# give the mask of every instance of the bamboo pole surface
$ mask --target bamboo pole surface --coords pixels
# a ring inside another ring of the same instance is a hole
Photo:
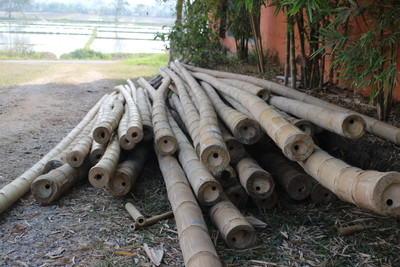
[[[194,196],[183,171],[181,167],[175,158],[170,156],[162,156],[158,154],[159,165],[165,182],[168,194],[168,198],[171,204],[175,219],[178,232],[180,246],[182,251],[185,266],[192,267],[215,266],[222,266],[217,253],[208,232],[207,226],[204,220],[202,212]]]
[[[153,131],[152,118],[151,120],[152,115],[150,110],[151,106],[148,103],[148,98],[145,94],[144,89],[140,86],[137,90],[137,103],[140,115],[142,119],[143,131],[143,141],[149,141],[153,139]]]
[[[145,218],[141,213],[133,204],[128,202],[128,203],[125,204],[125,208],[134,220],[139,226],[142,226],[146,224],[146,220]]]
[[[263,100],[266,101],[270,98],[270,93],[268,89],[260,87],[251,83],[246,82],[234,79],[222,78],[220,78],[221,81],[237,88],[245,91],[257,96]]]
[[[272,96],[269,100],[270,104],[284,111],[310,121],[322,128],[350,139],[357,139],[363,136],[365,132],[365,122],[361,117],[357,115],[334,111],[329,109],[321,108],[321,107],[282,97]]]
[[[250,111],[271,138],[282,150],[286,157],[292,160],[303,160],[310,156],[313,150],[314,146],[313,140],[308,136],[285,120],[273,109],[261,99],[249,93],[240,90],[234,87],[224,84],[217,79],[207,74],[201,73],[192,73],[195,77],[211,84],[213,87],[240,102],[244,107]]]
[[[91,150],[89,156],[90,161],[93,166],[97,164],[103,156],[106,150],[107,146],[107,144],[99,144],[94,139],[91,148]]]
[[[129,113],[128,115],[128,110],[125,105],[124,113],[123,114],[118,125],[117,131],[119,143],[121,148],[128,151],[128,150],[132,150],[136,145],[136,143],[131,140],[127,138],[128,125],[129,121],[128,123],[129,117],[128,119]]]
[[[214,205],[210,208],[209,213],[213,223],[218,229],[222,237],[226,243],[230,248],[239,249],[243,249],[251,247],[255,243],[256,239],[255,231],[253,227],[244,217],[237,208],[232,203],[232,202],[225,197],[223,200]]]
[[[228,106],[223,102],[215,91],[212,86],[205,82],[201,82],[202,86],[212,103],[218,115],[224,123],[238,140],[245,144],[253,144],[257,142],[260,137],[260,127],[257,121],[250,118],[244,114]]]
[[[262,167],[270,173],[274,178],[274,180],[281,184],[284,189],[289,195],[293,199],[298,200],[302,200],[306,198],[310,195],[312,190],[313,184],[312,182],[313,178],[303,172],[300,171],[292,165],[292,162],[289,162],[285,157],[280,155],[277,153],[265,153],[260,158]]]
[[[389,216],[395,216],[400,214],[400,173],[396,172],[381,172],[370,170],[363,170],[349,165],[342,161],[331,156],[321,149],[317,147],[314,153],[305,161],[299,163],[305,170],[309,174],[325,187],[334,193],[343,201],[355,204],[361,208],[373,211],[382,215]]]
[[[235,164],[241,160],[244,157],[245,153],[245,149],[243,144],[229,133],[229,131],[220,123],[219,125],[223,139],[227,146],[230,157],[230,164]]]
[[[214,178],[210,172],[200,161],[193,147],[188,140],[182,131],[176,123],[168,111],[169,121],[178,142],[178,152],[179,160],[186,174],[188,180],[199,202],[204,205],[212,205],[219,201],[221,197],[222,191],[222,187],[218,181]]]
[[[232,73],[216,71],[195,67],[185,64],[185,67],[192,71],[202,72],[216,77],[237,79],[251,83],[269,89],[273,93],[282,96],[325,108],[346,113],[360,115],[366,123],[366,131],[390,141],[396,144],[400,144],[400,129],[394,126],[348,109],[336,105],[297,90],[266,80],[250,76]]]
[[[119,160],[120,154],[120,146],[116,134],[113,134],[111,139],[103,156],[100,160],[95,166],[90,169],[89,174],[89,182],[95,187],[105,187],[114,173]]]
[[[90,166],[89,161],[85,161],[79,168],[72,168],[69,164],[65,164],[59,168],[55,169],[44,175],[37,177],[31,186],[31,190],[36,201],[40,202],[42,204],[49,204],[55,201],[65,192],[70,188],[77,182],[83,179],[87,176]]]
[[[200,137],[200,159],[205,166],[209,169],[217,172],[223,170],[228,165],[230,160],[226,145],[222,137],[218,124],[218,119],[212,103],[207,95],[191,74],[177,61],[175,61],[176,67],[181,71],[193,94],[199,104],[200,121],[199,125]]]
[[[270,196],[274,190],[275,186],[274,180],[270,174],[259,166],[257,162],[253,159],[249,157],[244,157],[236,166],[236,170],[239,176],[240,182],[250,196],[254,198],[266,198]]]
[[[110,179],[108,183],[109,188],[111,193],[116,196],[123,196],[127,194],[131,191],[134,184],[140,175],[145,165],[149,155],[149,146],[143,144],[139,144],[134,150],[130,151],[127,157],[123,162],[119,163],[113,175]]]
[[[70,144],[74,138],[76,138],[85,126],[94,118],[103,102],[106,97],[107,96],[103,96],[97,103],[85,116],[82,120],[68,135],[40,160],[29,169],[10,183],[3,187],[0,191],[0,214],[2,213],[15,202],[19,199],[25,194],[29,191],[32,183],[39,175],[43,173],[44,165],[53,157],[58,154]]]
[[[308,120],[304,119],[300,119],[292,116],[281,110],[277,108],[274,109],[282,116],[282,117],[293,125],[295,126],[305,133],[312,137],[314,136],[315,128],[317,127],[320,129],[318,126],[316,126]]]

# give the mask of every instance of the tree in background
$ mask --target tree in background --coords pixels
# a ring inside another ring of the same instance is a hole
[[[20,12],[26,7],[33,4],[33,0],[0,0],[0,9],[5,10],[8,14],[8,18],[11,19],[12,17],[12,13],[16,12]]]
[[[114,4],[115,10],[115,22],[119,22],[121,18],[122,17],[126,14],[127,10],[127,8],[129,5],[129,3],[125,0],[115,0]]]

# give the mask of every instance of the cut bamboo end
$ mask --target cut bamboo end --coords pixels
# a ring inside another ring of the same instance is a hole
[[[245,150],[243,144],[236,139],[234,138],[226,140],[225,141],[230,157],[230,164],[235,164],[241,160],[243,158],[245,154]]]
[[[312,184],[310,180],[311,179],[308,175],[300,173],[290,177],[292,178],[288,182],[287,180],[286,188],[285,188],[290,197],[296,200],[302,200],[310,196],[312,189]]]
[[[114,174],[114,175],[108,184],[111,193],[116,196],[123,196],[127,194],[131,189],[132,188],[131,181],[128,174],[124,173],[125,172],[120,172],[117,170]]]
[[[219,145],[210,145],[202,149],[200,144],[200,158],[205,167],[209,169],[210,171],[215,172],[215,173],[220,172],[226,168],[230,161],[230,159],[228,151],[223,147]]]
[[[67,154],[66,159],[67,163],[72,167],[76,168],[82,165],[85,159],[86,155],[80,151],[72,151]]]
[[[319,183],[317,183],[312,187],[311,196],[312,201],[316,203],[317,204],[327,204],[335,202],[337,200],[337,196],[332,192],[323,186]]]
[[[50,172],[51,170],[56,169],[62,166],[65,162],[63,158],[59,158],[57,159],[53,159],[47,162],[43,170],[43,174],[46,174]]]
[[[345,137],[352,139],[357,139],[362,137],[365,133],[366,129],[366,125],[365,121],[361,116],[355,115],[348,115],[344,120],[342,126],[342,130]]]
[[[152,126],[143,124],[143,139],[141,140],[145,141],[149,141],[152,140],[154,135],[153,131],[153,127]]]
[[[125,208],[131,216],[139,226],[143,226],[146,224],[146,220],[145,218],[137,208],[131,203],[126,203],[125,206]]]
[[[91,168],[89,172],[89,181],[92,186],[97,187],[97,188],[104,187],[109,183],[110,177],[108,173],[108,170],[100,166],[95,166]]]
[[[131,141],[127,139],[125,135],[124,135],[122,136],[121,136],[119,140],[119,144],[121,148],[128,151],[133,149],[133,147],[134,149],[137,143]]]
[[[228,199],[236,206],[240,208],[245,208],[248,202],[249,198],[249,196],[243,187],[238,183],[224,189],[224,192]]]
[[[216,203],[221,199],[223,190],[221,185],[219,182],[215,181],[207,181],[209,182],[204,182],[200,187],[197,193],[197,197],[199,201],[200,202],[205,205],[212,205]]]
[[[100,144],[104,144],[108,143],[111,137],[111,133],[107,127],[101,126],[99,126],[95,128],[93,132],[93,138],[96,142]]]
[[[58,189],[51,179],[42,178],[38,178],[32,185],[32,190],[34,198],[39,202],[43,204],[49,204],[57,193]]]
[[[133,126],[134,127],[129,127],[126,134],[126,139],[134,143],[139,143],[143,138],[143,129],[139,127]]]
[[[221,186],[226,187],[227,187],[237,182],[238,180],[237,174],[236,173],[234,169],[231,165],[228,165],[223,171],[214,175],[216,179],[220,182]]]
[[[165,135],[163,136],[157,140],[156,145],[160,154],[165,156],[166,155],[172,155],[176,152],[178,148],[178,144],[176,138],[173,136]]]
[[[105,152],[106,147],[102,145],[95,148],[91,151],[91,152],[89,156],[90,161],[92,165],[96,165],[101,159],[103,156]]]
[[[252,198],[252,202],[261,210],[266,210],[271,209],[275,207],[278,201],[278,195],[275,190],[274,190],[272,194],[267,198],[263,199],[257,198]]]
[[[315,125],[310,122],[309,120],[301,119],[295,119],[297,120],[290,121],[293,125],[300,129],[301,131],[310,136],[314,136],[315,130]]]
[[[302,161],[306,159],[313,153],[314,147],[314,143],[311,137],[310,136],[303,133],[295,133],[297,134],[293,134],[288,138],[286,139],[284,144],[283,147],[283,152],[286,157],[291,160],[296,161]]]
[[[242,120],[236,125],[234,132],[234,136],[239,139],[242,143],[250,145],[255,143],[260,139],[261,135],[261,130],[259,125],[258,122],[252,119],[247,118]]]
[[[268,100],[270,96],[270,92],[269,90],[264,88],[264,89],[259,90],[259,91],[256,95],[265,101],[267,101]]]

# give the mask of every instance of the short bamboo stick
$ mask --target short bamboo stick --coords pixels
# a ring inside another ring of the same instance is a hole
[[[149,154],[149,147],[140,143],[135,149],[131,151],[127,157],[123,162],[119,163],[115,171],[108,184],[111,193],[116,196],[123,196],[127,194],[131,191],[134,184],[140,175],[148,158]]]
[[[244,157],[236,166],[236,170],[239,176],[240,182],[250,196],[254,198],[266,198],[270,196],[274,190],[275,186],[274,181],[272,177],[268,172],[261,168],[255,160],[249,157]]]
[[[138,229],[152,225],[162,220],[165,220],[174,217],[174,215],[172,211],[169,211],[152,217],[151,218],[147,218],[145,224],[143,225],[139,225],[136,221],[133,225],[133,230],[138,230]]]
[[[89,174],[89,182],[95,187],[104,187],[108,184],[110,179],[114,173],[119,160],[120,154],[120,146],[116,134],[113,134],[110,142],[103,156],[100,160],[95,166],[90,169]]]
[[[128,202],[128,203],[125,204],[125,208],[134,220],[139,226],[142,226],[146,224],[146,220],[145,218],[141,213],[133,204]]]
[[[171,204],[174,214],[178,232],[180,246],[182,251],[185,266],[222,266],[220,262],[216,251],[208,232],[207,226],[204,220],[202,212],[194,196],[186,178],[184,172],[176,159],[170,156],[162,156],[158,154],[159,165],[162,172],[167,189],[168,194],[168,198]]]
[[[220,78],[221,81],[230,85],[238,88],[245,91],[257,96],[261,98],[262,100],[266,101],[270,98],[270,93],[268,89],[260,87],[251,83],[246,82],[234,79],[224,78]]]
[[[250,247],[254,244],[256,240],[256,236],[255,231],[253,227],[244,217],[236,207],[225,197],[224,199],[216,204],[210,208],[209,213],[213,223],[218,229],[222,237],[226,243],[230,248],[239,249],[244,249]]]

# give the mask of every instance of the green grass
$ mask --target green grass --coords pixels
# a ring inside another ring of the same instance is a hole
[[[36,52],[30,51],[26,52],[8,51],[0,51],[0,60],[53,60],[58,58],[53,53],[47,52]]]
[[[128,59],[123,62],[127,65],[141,65],[156,66],[160,66],[167,65],[168,61],[168,54],[149,54],[147,55]]]

